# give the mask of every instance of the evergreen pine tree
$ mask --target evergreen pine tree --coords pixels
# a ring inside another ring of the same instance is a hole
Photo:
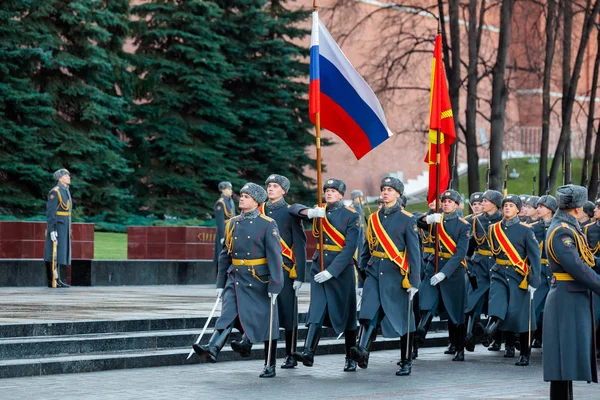
[[[215,3],[198,0],[180,1],[155,0],[132,8],[137,20],[134,25],[136,75],[140,78],[135,90],[140,103],[137,112],[138,125],[132,130],[132,147],[138,182],[136,193],[139,198],[146,199],[149,210],[160,216],[168,215],[194,217],[213,208],[217,183],[222,180],[230,180],[239,184],[236,174],[239,162],[246,155],[238,154],[235,160],[226,157],[234,139],[230,131],[238,122],[229,107],[230,94],[223,88],[222,81],[232,75],[232,71],[221,53],[221,46],[225,45],[222,37],[215,33],[214,26],[220,24],[221,12]]]
[[[247,180],[262,183],[270,173],[286,175],[291,180],[290,200],[315,199],[306,186],[314,182],[304,175],[306,167],[315,165],[306,152],[306,147],[314,143],[314,138],[309,131],[312,126],[308,117],[308,106],[307,102],[308,50],[297,45],[298,40],[310,33],[306,30],[298,28],[299,23],[309,17],[309,12],[302,10],[290,10],[284,6],[285,2],[277,0],[214,0],[224,9],[224,15],[217,27],[220,33],[228,38],[228,44],[222,48],[229,62],[234,65],[236,76],[227,80],[225,87],[232,93],[232,108],[242,123],[236,131],[237,146],[231,150],[247,155],[240,166],[241,176]]]
[[[47,170],[48,162],[53,156],[44,149],[42,131],[50,127],[54,112],[49,95],[38,91],[30,78],[41,66],[46,65],[51,57],[50,52],[37,46],[50,40],[50,36],[26,27],[27,12],[33,0],[7,0],[0,3],[0,90],[0,214],[13,214],[19,217],[31,216],[44,205],[44,192],[50,189],[43,184],[52,178]]]

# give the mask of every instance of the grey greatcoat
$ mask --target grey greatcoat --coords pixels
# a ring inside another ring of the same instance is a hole
[[[424,277],[419,288],[419,306],[421,311],[440,311],[439,306],[441,301],[451,321],[457,325],[464,323],[464,313],[466,297],[466,270],[462,263],[467,253],[471,232],[471,228],[468,222],[454,212],[450,214],[442,214],[442,223],[445,230],[452,239],[456,245],[456,251],[449,259],[442,256],[450,251],[440,243],[439,272],[443,272],[447,277],[434,287],[429,283],[435,273],[435,258],[431,255],[426,263]],[[420,220],[418,224],[422,229],[430,230],[425,222]],[[431,240],[435,240],[435,230],[432,230]]]
[[[301,219],[290,214],[289,210],[291,206],[287,204],[285,200],[282,199],[274,203],[266,202],[264,208],[265,214],[275,220],[279,229],[280,236],[287,245],[293,250],[295,258],[295,268],[294,270],[297,275],[295,279],[290,278],[291,271],[294,265],[290,259],[284,256],[283,258],[284,274],[284,285],[282,290],[277,299],[277,303],[279,312],[279,321],[280,327],[286,330],[291,330],[297,326],[297,321],[294,321],[294,316],[297,311],[297,303],[294,309],[294,304],[295,292],[293,288],[294,279],[303,282],[305,277],[306,261],[306,236],[303,228]]]
[[[595,222],[590,224],[589,224],[584,227],[584,233],[587,237],[588,245],[595,257],[600,257],[600,222]],[[593,295],[594,301],[594,320],[597,328],[600,323],[600,296],[596,295]],[[595,268],[596,272],[600,272],[598,268]]]
[[[551,219],[547,221],[541,220],[533,226],[535,236],[539,243],[541,251],[541,261],[540,284],[534,294],[533,304],[532,306],[534,310],[536,321],[537,321],[544,309],[546,298],[549,291],[552,278],[552,271],[549,264],[545,248],[545,240],[547,232],[551,222]]]
[[[483,311],[486,299],[489,293],[490,283],[490,270],[494,263],[494,259],[491,253],[487,236],[490,224],[498,222],[502,219],[502,214],[499,210],[492,214],[482,213],[473,217],[472,224],[472,232],[471,245],[475,248],[469,262],[469,275],[475,278],[477,283],[475,290],[471,285],[467,285],[467,301],[465,313],[473,312],[477,318]]]
[[[597,365],[595,349],[595,336],[592,309],[592,292],[600,296],[600,277],[592,269],[591,265],[595,264],[593,256],[579,247],[585,247],[585,242],[580,246],[576,237],[586,240],[575,218],[562,210],[558,210],[549,228],[545,246],[553,273],[568,273],[573,280],[553,280],[546,302],[543,324],[543,375],[545,381],[575,380],[580,381],[597,382]]]
[[[359,316],[362,322],[367,323],[377,317],[382,318],[377,313],[381,308],[384,314],[381,323],[382,332],[384,337],[396,337],[405,335],[408,330],[408,293],[402,285],[404,278],[397,265],[388,258],[373,255],[373,251],[380,255],[385,252],[380,243],[372,244],[371,252],[368,239],[364,243],[359,265],[359,269],[366,271],[366,278],[363,289],[361,310]],[[399,251],[404,253],[408,260],[408,279],[410,286],[418,288],[420,281],[420,269],[421,263],[420,244],[416,219],[412,214],[401,209],[400,204],[387,208],[383,207],[378,212],[382,226]],[[367,237],[375,239],[372,227],[372,217],[368,221]],[[410,331],[415,331],[415,325],[413,309],[410,309]]]
[[[213,262],[218,263],[219,256],[223,248],[221,241],[225,236],[225,224],[227,220],[235,216],[235,207],[233,199],[222,194],[214,205],[214,212],[216,223],[216,230]]]
[[[326,206],[326,215],[328,220],[345,238],[345,244],[341,251],[324,250],[324,268],[334,277],[322,283],[315,282],[314,277],[320,270],[319,252],[317,249],[312,258],[312,263],[310,272],[311,278],[310,306],[306,324],[322,324],[332,327],[338,334],[346,330],[356,330],[357,324],[356,284],[355,278],[353,257],[356,250],[360,227],[359,215],[356,211],[343,205],[342,200]],[[334,242],[325,234],[323,238],[325,246],[334,246]],[[292,207],[298,213],[306,207]],[[312,222],[317,223],[317,219]]]
[[[276,222],[270,218],[259,214],[258,209],[232,218],[226,226],[225,246],[220,254],[217,281],[217,288],[224,288],[222,295],[223,301],[221,315],[216,323],[216,329],[224,329],[239,319],[239,324],[252,343],[267,341],[269,337],[270,300],[269,293],[279,294],[283,287],[283,274],[280,238]],[[254,266],[236,265],[241,264],[241,260],[256,260],[266,258],[266,262]],[[279,328],[277,307],[274,307],[273,332],[277,332]]]
[[[495,234],[491,233],[488,236],[492,250],[496,254],[496,262],[492,268],[488,315],[497,317],[502,320],[499,326],[500,330],[519,333],[528,331],[530,318],[529,311],[530,296],[527,287],[523,290],[519,286],[525,277],[516,271],[517,267],[510,265],[500,265],[508,262],[508,257],[500,248]],[[504,219],[490,227],[490,233],[494,226],[499,224],[514,248],[523,260],[528,257],[529,271],[526,279],[528,284],[536,289],[540,284],[540,252],[538,243],[531,228],[526,224],[521,222],[516,215],[513,219],[508,220]],[[533,328],[535,326],[535,321],[532,307],[531,319]]]
[[[64,265],[71,265],[71,223],[72,201],[68,186],[59,182],[56,186],[51,189],[49,193],[46,207],[47,227],[44,251],[44,260],[47,262],[52,262],[52,258],[53,244],[50,237],[50,232],[57,231],[57,264]]]

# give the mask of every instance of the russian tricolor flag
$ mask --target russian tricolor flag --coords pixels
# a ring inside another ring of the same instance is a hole
[[[318,12],[314,11],[311,37],[310,64],[309,112],[311,121],[316,124],[316,114],[320,113],[321,127],[325,128],[339,136],[351,149],[358,160],[392,135],[388,127],[383,110],[376,96],[371,88],[353,67],[318,17]]]

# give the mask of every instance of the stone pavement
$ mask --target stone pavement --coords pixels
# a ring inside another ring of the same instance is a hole
[[[413,374],[407,378],[394,376],[398,351],[384,351],[371,353],[369,369],[350,373],[342,373],[343,359],[341,355],[317,356],[314,368],[300,366],[294,370],[277,370],[277,378],[261,380],[258,376],[262,368],[263,361],[229,362],[183,366],[139,369],[7,379],[0,380],[0,392],[2,399],[92,400],[117,399],[283,399],[486,399],[548,399],[549,384],[542,381],[540,350],[535,350],[530,367],[517,367],[513,365],[514,359],[504,359],[500,353],[492,353],[480,348],[476,352],[467,354],[467,361],[462,363],[452,362],[449,356],[443,354],[443,348],[423,349],[413,367]],[[600,399],[600,385],[574,382],[575,399]]]

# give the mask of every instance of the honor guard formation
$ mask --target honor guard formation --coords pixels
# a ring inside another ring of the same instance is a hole
[[[193,344],[193,349],[202,361],[215,363],[233,328],[242,332],[241,340],[231,342],[232,349],[243,357],[249,357],[253,344],[264,343],[264,368],[259,377],[276,377],[276,350],[280,327],[285,330],[285,355],[281,369],[312,367],[319,362],[315,357],[322,328],[330,327],[345,340],[343,371],[350,372],[368,368],[370,350],[379,332],[384,338],[400,338],[400,356],[396,376],[409,376],[434,316],[448,322],[449,344],[445,352],[453,362],[469,361],[466,355],[480,345],[495,353],[504,349],[503,357],[515,358],[515,366],[529,366],[532,348],[543,348],[543,378],[551,383],[551,399],[572,399],[572,380],[597,382],[596,326],[600,318],[600,278],[596,271],[600,246],[600,200],[593,204],[587,200],[587,188],[567,184],[556,189],[556,197],[506,194],[494,190],[472,193],[468,200],[473,213],[463,217],[460,207],[464,199],[452,188],[441,193],[439,210],[433,201],[427,214],[406,212],[403,183],[394,176],[381,179],[379,207],[367,216],[363,213],[364,193],[352,190],[352,206],[343,205],[347,185],[342,180],[330,178],[322,186],[325,207],[288,204],[284,198],[291,188],[288,178],[274,174],[265,179],[265,188],[249,182],[240,189],[239,215],[235,215],[231,182],[219,183],[222,195],[215,204],[217,229],[215,257],[218,261],[217,302],[222,301],[222,311],[208,345]],[[70,211],[69,172],[61,169],[54,174],[58,182],[48,197],[48,228],[46,256],[50,286],[58,266],[68,264]],[[312,221],[313,233],[318,243],[310,268],[310,303],[306,324],[309,330],[303,344],[298,348],[298,291],[305,281],[306,243],[302,221]],[[58,287],[66,286],[57,278]]]

